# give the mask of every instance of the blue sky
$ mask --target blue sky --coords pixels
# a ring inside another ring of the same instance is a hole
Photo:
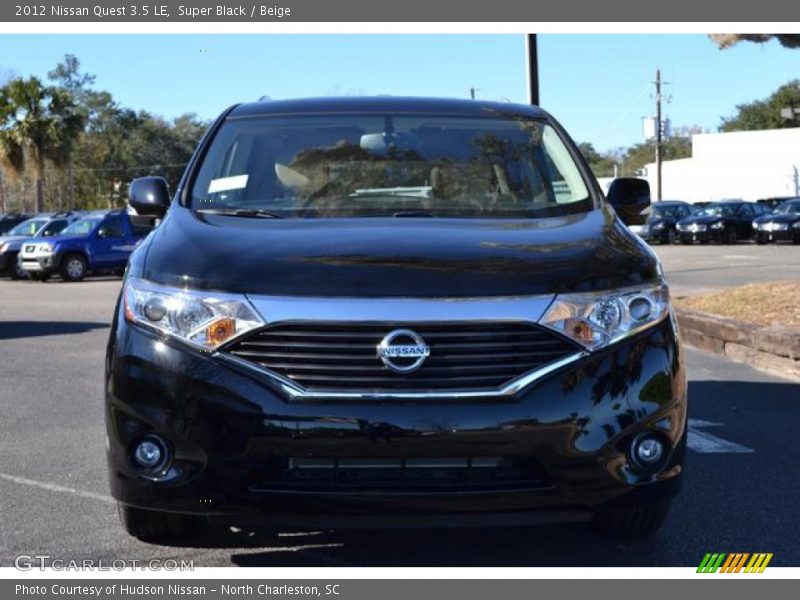
[[[229,104],[266,95],[275,98],[355,94],[382,94],[468,97],[470,87],[477,87],[477,97],[526,101],[524,44],[523,35],[442,35],[0,35],[0,73],[44,76],[65,53],[78,55],[85,71],[97,75],[96,88],[110,90],[122,104],[170,117],[189,111],[211,119]],[[673,125],[695,125],[715,129],[723,116],[734,114],[736,104],[764,97],[791,78],[800,78],[800,50],[786,50],[774,42],[765,45],[743,44],[722,52],[704,35],[540,35],[541,105],[558,117],[578,141],[589,141],[602,150],[642,141],[641,118],[652,113],[652,82],[656,68],[661,67],[671,101],[664,108]]]

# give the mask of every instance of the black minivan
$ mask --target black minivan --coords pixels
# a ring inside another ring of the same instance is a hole
[[[210,518],[285,527],[340,527],[522,523],[584,517],[609,534],[642,535],[659,529],[680,486],[686,442],[686,381],[677,329],[662,268],[652,250],[626,227],[649,202],[649,186],[641,179],[616,179],[605,198],[572,140],[550,115],[536,107],[490,102],[380,97],[243,103],[226,110],[202,139],[173,197],[162,178],[139,178],[130,185],[130,203],[137,212],[164,218],[132,255],[111,331],[106,362],[106,416],[111,487],[127,532],[150,541],[184,536]]]

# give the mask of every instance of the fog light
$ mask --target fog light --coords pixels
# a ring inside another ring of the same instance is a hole
[[[635,465],[643,469],[655,471],[662,467],[666,453],[665,445],[653,435],[642,435],[634,440],[631,447],[631,458]]]
[[[166,445],[158,438],[154,436],[149,436],[139,441],[134,447],[132,454],[132,463],[137,467],[149,471],[154,471],[159,470],[164,467],[167,461],[167,452]]]

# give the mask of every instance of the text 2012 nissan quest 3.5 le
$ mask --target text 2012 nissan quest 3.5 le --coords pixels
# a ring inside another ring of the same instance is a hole
[[[553,117],[536,107],[489,102],[378,97],[264,102],[238,105],[224,112],[202,139],[172,199],[163,178],[139,178],[130,185],[130,204],[140,214],[164,218],[132,254],[110,334],[106,367],[106,416],[111,487],[127,532],[145,541],[181,537],[209,518],[286,527],[373,527],[513,524],[584,517],[611,534],[642,535],[660,528],[680,487],[686,442],[686,382],[675,322],[662,269],[654,253],[624,225],[649,203],[649,184],[639,179],[616,179],[605,198],[574,144]]]

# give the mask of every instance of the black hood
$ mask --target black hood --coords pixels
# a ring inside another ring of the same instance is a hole
[[[775,222],[776,223],[792,223],[800,221],[800,214],[796,213],[773,213],[771,214],[763,215],[754,220],[759,223]]]
[[[641,283],[658,277],[657,259],[644,243],[626,229],[608,208],[568,217],[533,219],[356,218],[352,219],[258,219],[198,214],[176,205],[131,263],[131,274],[166,284],[244,293],[296,296],[383,297],[451,297],[506,296],[606,289]]]

